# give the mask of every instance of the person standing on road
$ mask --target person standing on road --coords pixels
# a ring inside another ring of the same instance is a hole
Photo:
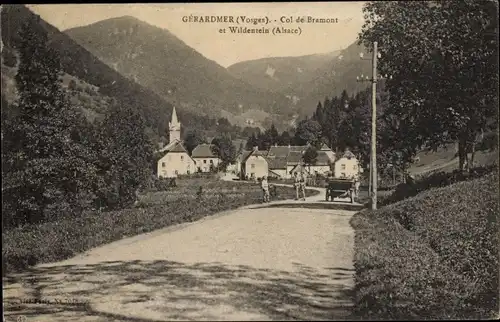
[[[270,201],[269,190],[269,186],[268,181],[266,176],[263,176],[261,182],[261,186],[263,190],[263,202],[268,202]]]
[[[359,175],[355,177],[354,186],[354,196],[357,198],[359,198],[360,180]]]
[[[306,199],[305,191],[306,181],[304,174],[304,172],[301,172],[299,182],[299,188],[302,195],[303,196],[302,199],[303,200],[305,201]],[[298,197],[298,192],[297,194],[297,199]]]
[[[299,198],[300,181],[300,179],[297,172],[294,172],[294,186],[296,194],[296,196],[295,200],[298,200]]]

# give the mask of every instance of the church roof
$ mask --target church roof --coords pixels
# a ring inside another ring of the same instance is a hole
[[[160,152],[164,152],[164,154],[171,153],[187,153],[187,151],[182,144],[182,142],[175,140],[158,151]]]
[[[192,157],[195,158],[216,158],[217,156],[213,153],[211,147],[213,146],[210,144],[201,144],[197,146],[196,147],[192,152]]]

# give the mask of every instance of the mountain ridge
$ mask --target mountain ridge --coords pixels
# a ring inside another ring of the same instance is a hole
[[[150,89],[160,96],[173,101],[189,111],[203,115],[214,115],[221,116],[223,110],[236,116],[253,109],[266,111],[270,117],[280,118],[288,113],[289,101],[284,95],[260,89],[253,86],[242,80],[236,78],[223,67],[216,62],[207,58],[166,29],[155,26],[131,16],[122,16],[104,20],[85,26],[67,29],[65,33],[101,60],[126,77],[135,80],[140,84]],[[173,75],[170,79],[164,75]],[[104,37],[95,35],[108,35]]]
[[[3,46],[2,55],[6,54],[8,49],[14,50],[21,43],[17,32],[24,21],[35,19],[34,28],[42,28],[48,35],[48,44],[59,53],[60,57],[62,70],[67,74],[78,78],[86,83],[96,87],[99,95],[103,97],[114,97],[139,109],[145,118],[148,125],[156,138],[164,136],[172,113],[172,104],[152,91],[126,78],[101,61],[67,35],[45,21],[23,5],[11,5],[2,7],[1,16],[1,34]],[[215,123],[214,119],[199,116],[178,108],[177,111],[179,118],[186,128],[195,127],[208,129]],[[2,79],[2,84],[9,79]]]

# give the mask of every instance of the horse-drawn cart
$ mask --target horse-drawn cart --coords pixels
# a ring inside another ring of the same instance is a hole
[[[342,198],[350,198],[350,202],[354,204],[354,192],[353,194],[354,186],[354,180],[346,179],[334,178],[330,178],[327,180],[326,191],[326,201],[334,201],[334,199],[339,197]]]

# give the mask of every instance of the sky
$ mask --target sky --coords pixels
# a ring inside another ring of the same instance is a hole
[[[267,57],[298,56],[319,53],[324,53],[345,48],[354,42],[363,24],[362,1],[358,2],[316,2],[239,3],[180,3],[158,4],[71,4],[27,5],[30,9],[54,26],[61,30],[87,25],[110,18],[129,15],[161,28],[167,29],[183,41],[206,57],[226,67],[237,62]],[[225,23],[191,23],[182,21],[184,16],[234,16],[245,16],[249,18],[260,18],[267,17],[271,22],[267,25]],[[265,27],[270,29],[274,27],[301,28],[301,34],[233,34],[229,32],[228,26],[239,26],[251,28]],[[304,16],[319,19],[337,18],[337,23],[297,23],[296,18]],[[281,17],[292,17],[292,23],[280,23]],[[218,32],[225,27],[226,33]]]

